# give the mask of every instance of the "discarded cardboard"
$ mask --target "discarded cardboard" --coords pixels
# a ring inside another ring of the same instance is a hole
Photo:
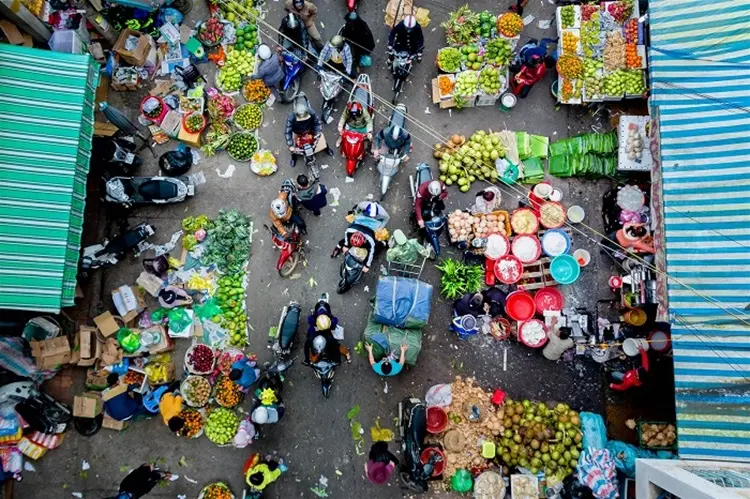
[[[66,336],[61,336],[50,340],[38,341],[34,341],[30,342],[32,350],[32,356],[35,358],[37,366],[41,369],[53,369],[70,362],[72,353],[69,342]]]
[[[10,44],[15,45],[22,45],[24,42],[24,38],[22,33],[15,24],[5,19],[0,21],[0,29],[3,33]]]
[[[94,318],[94,321],[99,331],[105,339],[113,335],[121,328],[115,321],[114,316],[108,311]]]
[[[433,104],[439,104],[440,109],[452,108],[456,106],[454,99],[441,99],[439,89],[438,78],[434,78],[431,83],[432,91],[432,100]]]
[[[102,344],[97,340],[96,328],[89,326],[82,326],[79,330],[77,336],[79,339],[79,350],[78,348],[79,359],[76,364],[79,366],[86,367],[94,365],[101,356],[102,352]]]
[[[145,303],[143,293],[136,287],[125,285],[111,291],[111,295],[116,309],[126,324],[131,322],[136,319],[138,315],[145,307]]]
[[[164,285],[164,281],[158,277],[143,270],[135,282],[153,297],[157,297],[160,291]]]
[[[121,34],[113,46],[113,50],[120,55],[125,62],[134,66],[142,66],[147,58],[150,48],[149,36],[138,31],[127,28],[122,30]],[[132,50],[128,50],[126,46],[128,39],[132,36],[138,37],[138,41],[136,47]]]
[[[101,362],[101,366],[107,366],[117,364],[122,361],[123,356],[123,352],[115,338],[107,338],[107,339],[102,349]]]
[[[160,325],[154,325],[141,332],[143,333],[148,333],[155,332],[161,337],[159,342],[148,347],[149,354],[154,355],[170,351],[174,348],[174,342],[168,335],[164,327]]]
[[[90,392],[86,392],[81,395],[74,396],[73,411],[73,417],[94,418],[103,412],[103,399],[98,393]]]
[[[88,389],[93,390],[101,391],[107,388],[108,384],[107,378],[111,372],[106,369],[94,369],[92,368],[87,371],[86,385]]]
[[[127,384],[119,383],[103,391],[101,397],[104,402],[108,401],[112,399],[117,396],[127,392],[129,388]]]
[[[117,133],[118,129],[114,124],[102,122],[95,122],[94,127],[94,136],[103,137],[110,137]]]
[[[184,127],[180,127],[177,139],[189,145],[197,148],[201,147],[201,133],[191,133],[187,131]]]
[[[102,425],[103,428],[109,429],[117,431],[122,431],[126,429],[129,425],[130,421],[120,421],[113,418],[105,414],[103,418]]]

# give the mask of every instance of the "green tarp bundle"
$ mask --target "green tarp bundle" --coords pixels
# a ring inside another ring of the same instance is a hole
[[[422,340],[422,331],[419,329],[403,329],[376,323],[371,310],[368,318],[367,323],[363,332],[363,341],[373,344],[373,355],[377,361],[391,351],[400,356],[400,347],[404,339],[408,345],[405,362],[410,365],[416,365],[417,358],[421,350]]]
[[[89,55],[74,55],[5,44],[0,45],[0,192],[0,308],[57,312],[63,307],[73,305],[79,256],[90,154],[93,134],[95,94],[98,81],[98,66]]]

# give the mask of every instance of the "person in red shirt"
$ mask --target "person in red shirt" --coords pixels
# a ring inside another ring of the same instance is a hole
[[[612,377],[619,382],[610,384],[610,388],[617,391],[624,391],[634,387],[638,387],[642,386],[644,380],[649,370],[649,361],[647,351],[639,347],[639,349],[641,356],[641,366],[630,370],[624,373],[618,372],[613,372]]]
[[[445,207],[443,200],[448,196],[446,185],[442,181],[436,180],[430,180],[423,183],[418,187],[414,207],[416,220],[420,228],[424,228],[424,216],[431,212],[440,213]]]

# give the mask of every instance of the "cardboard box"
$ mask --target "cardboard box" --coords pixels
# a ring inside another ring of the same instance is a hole
[[[99,331],[105,339],[113,335],[121,328],[114,319],[114,316],[108,311],[107,311],[93,319]]]
[[[116,134],[118,130],[116,126],[110,123],[100,122],[96,121],[94,125],[94,136],[99,137],[110,137]]]
[[[84,394],[75,396],[73,406],[73,417],[94,418],[103,412],[103,399],[98,393],[86,392]]]
[[[114,45],[113,50],[126,62],[134,66],[142,66],[146,60],[150,49],[149,36],[138,31],[126,28],[121,33]],[[130,51],[126,49],[127,42],[130,37],[138,37],[138,41],[136,47]]]
[[[117,396],[127,392],[129,387],[126,384],[120,383],[103,391],[101,397],[104,402],[112,399]]]
[[[0,29],[3,33],[10,44],[15,45],[20,45],[24,44],[24,37],[22,33],[14,23],[4,19],[0,21]]]
[[[102,425],[103,428],[109,429],[117,431],[122,431],[126,429],[129,425],[130,421],[120,421],[116,420],[105,414],[103,418]]]
[[[155,325],[150,327],[142,332],[157,332],[160,336],[160,340],[159,342],[148,347],[149,354],[154,355],[170,351],[174,348],[174,342],[168,335],[165,328],[160,325]]]
[[[440,95],[438,82],[438,78],[434,78],[431,82],[432,96],[432,100],[433,104],[438,104],[441,109],[453,108],[456,105],[454,99],[441,99]]]
[[[136,287],[125,285],[111,291],[112,300],[118,312],[126,324],[135,320],[140,312],[144,310],[145,304],[143,293]]]
[[[70,362],[72,353],[67,337],[62,336],[53,339],[41,341],[34,341],[30,342],[32,350],[32,356],[35,358],[37,366],[42,369],[53,369]]]
[[[160,291],[164,286],[164,281],[158,277],[146,271],[142,271],[136,281],[136,284],[141,287],[149,294],[153,297],[157,297]]]
[[[77,335],[79,339],[79,347],[78,351],[79,355],[78,366],[86,367],[94,365],[101,356],[102,352],[102,345],[98,340],[96,332],[96,328],[89,326],[82,326]]]
[[[114,338],[107,338],[102,349],[101,364],[103,366],[115,365],[121,362],[123,357],[123,352],[116,339]]]
[[[177,139],[193,147],[197,148],[201,147],[201,133],[191,133],[184,129],[181,125]]]

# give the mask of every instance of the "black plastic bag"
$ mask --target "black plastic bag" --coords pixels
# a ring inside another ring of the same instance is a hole
[[[184,175],[191,168],[193,160],[190,148],[186,148],[182,150],[176,150],[167,152],[160,156],[159,161],[159,166],[165,175],[174,177]]]

